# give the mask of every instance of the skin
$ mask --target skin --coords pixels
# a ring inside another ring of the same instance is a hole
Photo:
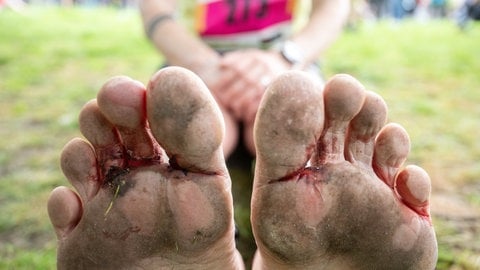
[[[277,49],[263,50],[253,48],[228,52],[221,55],[211,48],[179,21],[174,19],[165,21],[158,25],[152,35],[151,40],[153,44],[164,57],[169,64],[186,68],[200,76],[210,90],[217,101],[224,117],[226,132],[223,148],[226,158],[230,156],[241,137],[252,155],[256,155],[253,139],[253,129],[254,121],[261,97],[265,90],[265,82],[270,82],[278,75],[293,68],[280,54]],[[301,69],[308,66],[319,58],[337,38],[347,20],[350,8],[350,1],[346,0],[331,1],[327,0],[311,0],[311,10],[308,20],[304,26],[288,38],[297,45],[304,56],[304,62],[297,67]],[[141,0],[139,4],[141,16],[146,30],[153,18],[159,14],[176,14],[180,0]],[[244,133],[239,136],[239,123],[244,125]]]
[[[49,214],[59,239],[58,269],[170,269],[174,264],[181,269],[240,269],[241,261],[235,249],[231,184],[221,148],[224,133],[224,129],[221,113],[205,86],[196,76],[185,70],[172,68],[158,72],[151,80],[147,91],[142,84],[125,77],[116,77],[107,82],[99,92],[96,100],[91,101],[84,106],[80,115],[80,128],[87,141],[75,139],[66,145],[61,158],[62,169],[72,185],[77,189],[77,194],[64,187],[56,188],[52,193],[48,203]]]
[[[381,97],[365,90],[359,82],[347,75],[337,75],[328,82],[322,94],[320,87],[300,74],[291,73],[281,77],[273,83],[263,100],[256,120],[255,137],[257,148],[257,159],[251,207],[251,222],[258,248],[253,269],[434,269],[437,257],[436,240],[429,213],[430,180],[426,172],[416,166],[401,167],[406,159],[410,146],[408,136],[404,129],[396,124],[385,125],[387,108]]]
[[[80,129],[86,139],[74,139],[64,147],[61,158],[62,171],[77,192],[64,187],[53,189],[48,204],[48,212],[58,238],[58,269],[244,269],[243,263],[235,248],[231,183],[225,164],[222,147],[224,132],[222,114],[208,90],[197,76],[182,68],[170,67],[155,74],[146,88],[140,83],[125,77],[114,77],[102,87],[95,100],[88,102],[80,113]],[[252,225],[258,248],[252,269],[434,269],[437,256],[436,240],[429,213],[430,180],[427,173],[417,166],[401,167],[407,156],[409,147],[408,134],[397,124],[385,124],[387,110],[382,98],[365,90],[359,82],[347,75],[333,77],[322,92],[318,82],[301,72],[288,72],[272,82],[261,104],[255,126],[257,157],[252,198]]]

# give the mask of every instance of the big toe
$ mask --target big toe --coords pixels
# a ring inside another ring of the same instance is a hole
[[[224,135],[224,123],[220,110],[205,84],[194,73],[179,67],[169,67],[161,70],[152,77],[147,89],[146,111],[149,124],[153,135],[166,151],[172,165],[185,170],[197,172],[215,174],[226,170],[221,146]]]
[[[280,76],[268,87],[260,105],[255,122],[254,133],[257,160],[256,183],[260,185],[267,181],[277,180],[303,169],[315,151],[315,145],[323,129],[324,117],[324,107],[321,90],[321,85],[307,74],[295,71],[291,71]]]

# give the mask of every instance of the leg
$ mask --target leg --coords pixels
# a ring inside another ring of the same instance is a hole
[[[237,146],[237,145],[239,138],[239,129],[238,124],[234,117],[224,108],[220,105],[219,105],[224,119],[225,125],[225,135],[224,140],[222,145],[225,158],[228,158],[234,151]]]
[[[153,76],[147,90],[139,83],[124,77],[114,78],[104,85],[97,97],[83,108],[80,117],[80,129],[88,141],[75,139],[65,146],[61,159],[62,170],[78,193],[64,187],[55,188],[48,202],[49,215],[58,237],[58,269],[242,269],[243,265],[235,249],[231,184],[221,148],[224,134],[223,120],[219,109],[203,83],[191,73],[183,69],[171,67],[162,70]]]
[[[328,82],[324,91],[303,73],[292,72],[283,75],[268,88],[258,113],[255,128],[255,141],[257,149],[257,159],[252,199],[252,227],[258,247],[253,269],[434,269],[437,256],[436,240],[429,213],[430,178],[420,167],[411,166],[401,169],[409,150],[408,134],[399,125],[391,124],[384,126],[387,109],[384,102],[378,95],[365,91],[361,84],[347,75],[338,75]]]

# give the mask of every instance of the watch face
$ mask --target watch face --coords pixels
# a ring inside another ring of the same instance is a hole
[[[303,58],[303,56],[301,52],[296,44],[290,41],[286,41],[284,44],[282,51],[282,54],[286,60],[292,64],[296,64],[302,62]]]

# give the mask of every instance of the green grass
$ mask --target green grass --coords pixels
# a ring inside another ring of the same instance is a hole
[[[439,174],[436,178],[444,177],[450,182],[466,184],[478,183],[479,177],[478,161],[480,157],[480,143],[478,139],[478,118],[480,114],[479,95],[480,79],[478,72],[480,68],[480,55],[474,52],[474,42],[480,38],[478,25],[466,32],[460,32],[452,22],[437,21],[429,23],[408,22],[398,25],[387,23],[376,25],[365,25],[356,32],[344,35],[340,42],[330,51],[327,61],[328,72],[347,72],[353,74],[373,90],[381,94],[389,104],[391,121],[399,122],[406,127],[414,141],[411,158]]]
[[[48,222],[46,203],[50,190],[57,185],[66,185],[58,164],[59,153],[64,144],[79,134],[76,120],[81,106],[88,100],[95,97],[96,92],[110,76],[127,75],[146,83],[153,72],[158,68],[161,58],[145,39],[138,14],[133,10],[32,8],[22,15],[6,10],[0,11],[0,269],[55,269],[55,237]],[[434,194],[450,195],[474,210],[480,209],[480,171],[478,164],[480,157],[479,127],[480,111],[480,55],[477,50],[480,37],[480,25],[472,25],[466,32],[460,32],[450,21],[434,21],[427,23],[408,21],[400,24],[384,23],[359,25],[355,31],[347,31],[329,51],[324,60],[324,70],[327,77],[335,73],[349,73],[355,76],[369,88],[379,93],[386,99],[390,109],[390,120],[400,123],[409,131],[413,144],[409,163],[416,163],[426,168],[431,175],[434,186]],[[455,240],[463,228],[441,216],[434,216],[440,247],[439,269],[474,269],[480,267],[478,225],[476,238]],[[442,213],[442,209],[434,209],[434,213]]]

